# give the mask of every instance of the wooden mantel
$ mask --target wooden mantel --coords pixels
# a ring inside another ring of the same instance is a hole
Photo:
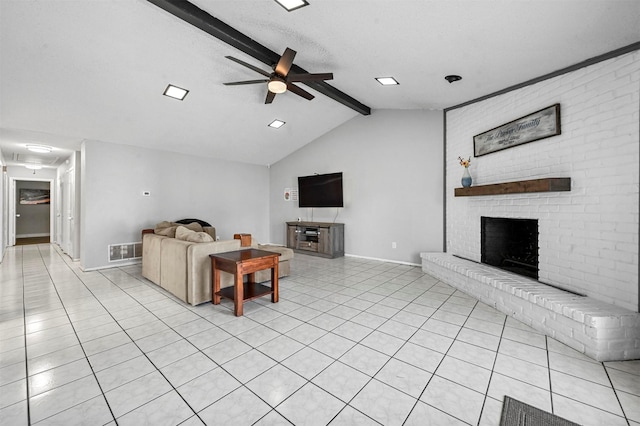
[[[466,188],[455,188],[455,196],[472,196],[495,195],[543,192],[571,191],[571,178],[567,177],[559,178],[548,178],[528,180],[501,183],[485,185],[474,186]]]

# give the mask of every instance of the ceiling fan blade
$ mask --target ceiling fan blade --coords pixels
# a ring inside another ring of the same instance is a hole
[[[291,83],[287,83],[287,89],[291,92],[300,96],[308,100],[312,100],[315,96],[297,86]]]
[[[265,104],[269,104],[272,103],[276,95],[276,94],[270,91],[268,91],[267,94],[265,101]]]
[[[262,79],[263,80],[256,80],[242,81],[232,82],[222,83],[225,85],[238,85],[257,84],[262,84],[267,82],[270,80],[266,80]]]
[[[269,73],[261,69],[243,61],[233,57],[229,56],[225,56],[226,58],[231,60],[252,70],[266,77],[270,77],[272,73]]]
[[[308,73],[304,74],[291,74],[286,78],[290,82],[318,81],[331,80],[333,79],[333,73]]]
[[[275,70],[276,73],[284,77],[286,77],[293,63],[294,58],[297,52],[287,47],[285,51],[281,57],[276,65]]]

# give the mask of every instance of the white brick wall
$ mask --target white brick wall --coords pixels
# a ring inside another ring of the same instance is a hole
[[[588,295],[596,299],[638,311],[638,270],[640,106],[640,52],[636,51],[496,97],[447,112],[447,152],[446,156],[447,200],[447,251],[480,262],[480,216],[539,219],[539,254],[540,280]],[[561,105],[561,135],[519,146],[472,159],[471,172],[475,185],[548,177],[572,177],[572,190],[568,192],[472,197],[453,197],[454,188],[459,186],[463,170],[456,158],[473,156],[473,136],[556,103]]]

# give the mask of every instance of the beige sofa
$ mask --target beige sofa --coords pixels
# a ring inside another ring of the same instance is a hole
[[[215,241],[215,228],[205,229],[203,231],[212,236],[214,241],[208,242],[192,242],[154,233],[154,230],[143,230],[142,241],[142,275],[149,280],[165,289],[180,299],[194,306],[202,303],[211,301],[211,265],[209,254],[219,253],[243,249],[240,239]],[[281,246],[257,244],[248,234],[242,234],[242,240],[247,246],[280,253],[279,264],[279,277],[284,277],[290,274],[289,260],[293,258],[293,250]],[[264,270],[256,273],[255,278],[257,282],[269,281],[271,277],[271,270]],[[221,272],[221,288],[233,285],[233,275]]]

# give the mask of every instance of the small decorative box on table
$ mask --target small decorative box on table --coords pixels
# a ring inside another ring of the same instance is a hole
[[[212,304],[219,304],[222,297],[234,300],[234,312],[236,316],[243,316],[243,302],[249,300],[270,294],[272,303],[278,303],[278,267],[280,253],[250,248],[248,249],[222,253],[210,254],[212,273]],[[271,268],[271,288],[255,282],[255,272]],[[220,288],[220,270],[234,275],[234,283],[233,287]],[[244,275],[248,275],[248,282],[244,283]]]

